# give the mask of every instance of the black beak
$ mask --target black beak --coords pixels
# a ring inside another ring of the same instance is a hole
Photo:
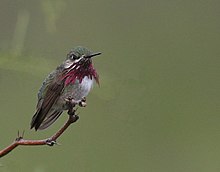
[[[101,54],[101,52],[97,52],[99,53],[94,53],[85,57],[86,58],[91,58],[95,56],[97,56]]]

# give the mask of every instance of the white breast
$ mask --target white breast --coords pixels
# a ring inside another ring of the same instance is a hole
[[[93,79],[91,79],[86,76],[87,77],[84,77],[81,83],[79,83],[78,79],[74,85],[72,85],[72,95],[74,99],[74,100],[78,102],[82,100],[83,97],[86,97],[92,88],[93,86]]]
[[[86,97],[92,88],[93,86],[93,79],[91,79],[86,76],[86,78],[85,76],[81,83],[81,89],[84,90],[84,96],[82,97]]]

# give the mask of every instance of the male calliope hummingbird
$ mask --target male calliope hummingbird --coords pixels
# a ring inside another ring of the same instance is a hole
[[[68,53],[65,61],[52,72],[47,76],[38,92],[38,101],[35,114],[32,118],[31,124],[31,128],[35,128],[35,130],[41,130],[45,129],[55,122],[64,110],[68,110],[68,114],[75,105],[85,106],[85,97],[87,96],[91,89],[94,81],[99,82],[98,74],[93,66],[92,61],[92,57],[102,54],[100,52],[96,53],[92,53],[91,51],[86,48],[80,46],[75,48]]]

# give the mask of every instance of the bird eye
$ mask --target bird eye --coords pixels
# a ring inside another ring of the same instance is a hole
[[[69,55],[69,59],[74,60],[78,59],[78,57],[74,54],[73,53]]]

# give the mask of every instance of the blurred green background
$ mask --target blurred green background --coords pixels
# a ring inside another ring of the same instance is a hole
[[[16,0],[12,1],[0,0],[0,7],[0,127],[0,150],[16,139],[17,131],[25,130],[25,139],[43,139],[54,133],[64,122],[67,118],[66,113],[52,126],[48,130],[36,132],[29,129],[29,124],[35,109],[37,99],[36,95],[43,80],[49,72],[62,62],[70,49],[78,45],[83,45],[94,51],[102,51],[102,56],[95,58],[94,62],[100,76],[100,89],[97,85],[87,99],[88,107],[79,110],[81,119],[69,128],[66,133],[57,141],[63,145],[52,147],[19,147],[5,157],[0,159],[0,172],[58,172],[62,171],[71,172],[146,172],[220,172],[220,166],[220,79],[220,1],[190,0],[183,1],[179,0],[139,0],[135,1],[115,0],[74,1],[68,0]]]

